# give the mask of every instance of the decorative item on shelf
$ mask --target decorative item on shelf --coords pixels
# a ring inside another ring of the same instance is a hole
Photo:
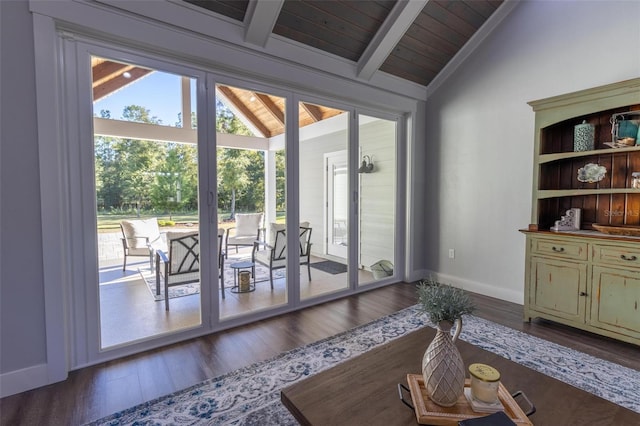
[[[464,393],[465,381],[465,373],[463,361],[455,343],[461,331],[462,325],[462,316],[473,312],[474,306],[469,296],[464,290],[440,283],[430,278],[421,281],[418,287],[419,304],[422,311],[426,313],[437,328],[436,336],[429,345],[423,357],[422,364],[422,373],[427,394],[434,403],[446,407],[452,407]],[[455,332],[452,338],[451,331],[455,323],[456,327]]]
[[[594,149],[595,132],[595,126],[591,124],[587,123],[584,119],[582,123],[574,126],[574,152],[583,151],[588,151]]]
[[[561,220],[555,221],[555,225],[550,228],[553,231],[575,231],[580,230],[581,222],[581,208],[572,208],[567,210],[565,215],[561,216]]]
[[[358,173],[372,173],[374,169],[374,165],[370,156],[369,155],[365,155],[364,154],[362,163],[359,169],[358,168]]]
[[[592,224],[592,227],[596,230],[603,233],[611,235],[627,236],[631,236],[636,237],[640,236],[640,226],[626,225],[614,225],[596,224]]]
[[[613,143],[623,146],[631,146],[640,144],[640,110],[636,111],[631,111],[613,114],[611,118]],[[635,119],[629,119],[634,116],[638,117]]]
[[[636,189],[640,189],[640,172],[633,172],[632,175],[631,188]]]
[[[578,170],[577,177],[578,181],[582,182],[591,183],[595,183],[601,181],[605,176],[607,171],[605,167],[598,164],[588,163],[583,167]]]

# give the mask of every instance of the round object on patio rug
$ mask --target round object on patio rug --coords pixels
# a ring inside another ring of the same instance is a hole
[[[465,373],[464,364],[455,342],[461,331],[462,319],[457,319],[455,334],[451,336],[452,323],[448,321],[440,321],[437,325],[437,332],[435,337],[428,347],[424,355],[422,363],[422,372],[427,394],[434,403],[446,407],[452,407],[464,393]]]

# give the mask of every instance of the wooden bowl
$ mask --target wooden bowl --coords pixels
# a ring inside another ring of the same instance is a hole
[[[640,226],[623,225],[619,225],[615,226],[611,225],[591,224],[593,228],[600,232],[612,235],[633,236],[640,236]]]

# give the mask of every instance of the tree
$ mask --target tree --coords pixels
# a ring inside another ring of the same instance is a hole
[[[219,200],[228,200],[230,213],[229,219],[235,219],[236,203],[239,196],[244,196],[243,191],[248,188],[251,181],[248,171],[248,167],[253,164],[251,151],[227,148],[218,148],[217,154],[218,188],[219,196]],[[228,108],[218,99],[216,102],[216,130],[221,133],[252,136],[253,135],[246,125],[233,114],[233,112]]]
[[[96,181],[101,183],[99,198],[102,199],[105,207],[112,207],[117,205],[121,208],[128,204],[135,207],[137,215],[140,216],[141,209],[149,202],[151,185],[154,180],[154,170],[157,166],[161,151],[159,151],[155,142],[128,139],[97,137],[95,142],[96,168]],[[156,124],[161,124],[155,116],[150,116],[149,110],[140,106],[132,105],[124,108],[123,113],[124,120]],[[101,117],[110,118],[110,111],[101,111]]]
[[[230,214],[229,219],[235,219],[236,202],[237,194],[248,186],[250,182],[246,170],[250,162],[248,157],[244,155],[241,150],[225,148],[218,148],[217,153],[218,159],[217,163],[218,177],[218,188],[222,191],[227,191],[231,194],[230,205]]]
[[[152,198],[153,206],[169,212],[170,219],[176,210],[191,206],[194,202],[197,208],[197,173],[195,155],[195,147],[181,144],[168,144],[166,148],[166,153],[155,174],[155,180],[152,190]]]

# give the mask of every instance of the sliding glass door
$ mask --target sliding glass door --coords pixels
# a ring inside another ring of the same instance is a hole
[[[298,154],[299,170],[300,258],[300,299],[305,300],[349,289],[348,262],[348,251],[349,239],[348,232],[350,205],[349,188],[349,129],[351,113],[340,108],[332,107],[316,102],[298,102],[299,150]]]
[[[86,365],[192,337],[357,291],[359,286],[391,283],[397,260],[397,121],[359,113],[356,107],[302,95],[292,91],[214,73],[87,42],[65,42],[65,98],[68,102],[64,125],[68,188],[65,200],[71,231],[69,249],[73,287],[69,299],[69,331],[74,349],[71,366]]]
[[[202,324],[198,184],[197,108],[195,100],[196,82],[194,78],[103,57],[91,56],[92,81],[96,210],[97,238],[100,347],[104,349],[198,326]]]
[[[358,118],[358,145],[361,162],[358,172],[358,201],[359,208],[356,226],[358,239],[357,260],[359,267],[358,284],[363,287],[391,277],[395,274],[396,263],[397,237],[396,211],[398,207],[397,196],[397,121],[360,114]]]
[[[289,281],[287,275],[287,236],[286,232],[287,212],[286,183],[286,98],[260,88],[218,83],[216,87],[217,181],[219,229],[222,236],[224,255],[224,264],[222,275],[224,282],[219,299],[219,316],[222,321],[237,319],[285,306],[289,300]]]

